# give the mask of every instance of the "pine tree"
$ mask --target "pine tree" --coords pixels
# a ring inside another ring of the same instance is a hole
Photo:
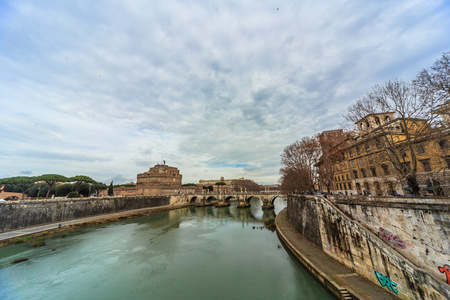
[[[113,182],[111,181],[108,191],[108,196],[114,196],[113,187]]]

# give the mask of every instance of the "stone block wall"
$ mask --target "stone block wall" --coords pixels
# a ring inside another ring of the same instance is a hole
[[[333,202],[342,210],[354,219],[362,224],[385,241],[394,249],[416,265],[421,267],[438,277],[445,276],[439,271],[439,267],[450,264],[450,198],[411,198],[389,197],[334,197]]]
[[[445,272],[437,274],[430,272],[421,265],[417,265],[395,250],[392,245],[357,221],[353,220],[350,212],[345,213],[329,201],[319,196],[312,197],[288,196],[288,216],[291,223],[301,234],[320,247],[328,254],[348,267],[372,281],[383,286],[404,299],[450,299],[450,286],[446,281]],[[387,214],[386,224],[390,218]],[[373,211],[373,215],[380,213]],[[319,227],[314,229],[310,227]]]
[[[82,198],[76,199],[54,200],[24,201],[4,202],[0,203],[0,232],[44,224],[104,214],[141,208],[162,206],[170,204],[170,197],[164,196],[140,196],[136,197],[126,197]]]

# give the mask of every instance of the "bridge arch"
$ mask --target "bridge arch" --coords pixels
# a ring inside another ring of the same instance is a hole
[[[205,197],[205,203],[210,203],[214,201],[217,201],[216,197],[212,196],[208,196],[210,197]]]
[[[278,198],[283,198],[282,195],[274,195],[276,196],[272,196],[269,202],[270,202],[271,205],[274,205],[275,200]]]
[[[229,203],[232,199],[233,201],[233,199],[237,201],[238,199],[234,196],[228,196],[224,198],[224,202],[227,203]]]
[[[258,196],[252,195],[251,195],[245,199],[245,203],[246,201],[249,205],[251,203],[249,202],[253,199],[256,199],[260,201],[263,206],[264,202],[262,198]]]
[[[196,196],[191,197],[188,201],[188,203],[195,204],[197,201],[197,199],[200,199]]]

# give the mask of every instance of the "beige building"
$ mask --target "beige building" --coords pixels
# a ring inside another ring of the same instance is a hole
[[[180,192],[182,180],[182,176],[177,168],[169,166],[165,164],[158,164],[151,168],[146,172],[137,175],[136,191],[136,195],[161,195],[176,194]]]
[[[394,195],[406,195],[411,194],[411,189],[407,184],[404,178],[399,177],[397,169],[401,168],[411,170],[413,162],[417,164],[417,178],[422,194],[445,194],[449,192],[450,148],[449,132],[445,127],[435,128],[430,127],[426,120],[409,118],[405,120],[394,117],[394,113],[389,112],[367,115],[356,123],[358,131],[354,137],[348,140],[343,150],[343,158],[334,164],[334,193],[358,195],[377,195],[381,196]],[[410,136],[414,137],[414,153],[411,153],[410,148],[405,146],[406,137],[405,133],[406,127],[410,132]],[[389,159],[392,151],[398,152],[399,162],[394,164],[393,158]],[[415,132],[426,132],[418,138],[415,136]]]
[[[222,176],[220,180],[199,180],[198,187],[202,188],[205,187],[212,186],[214,192],[220,191],[224,192],[241,191],[251,191],[260,190],[260,186],[253,181],[249,179],[244,179],[243,177],[238,179],[229,179],[225,180]],[[216,184],[220,182],[222,184]]]

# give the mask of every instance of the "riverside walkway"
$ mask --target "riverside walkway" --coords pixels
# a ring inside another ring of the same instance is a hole
[[[340,263],[328,255],[319,248],[310,242],[293,228],[289,222],[287,216],[287,210],[283,209],[276,217],[276,222],[277,232],[280,238],[294,255],[306,268],[311,273],[323,284],[340,299],[400,299],[392,293],[351,270]]]

